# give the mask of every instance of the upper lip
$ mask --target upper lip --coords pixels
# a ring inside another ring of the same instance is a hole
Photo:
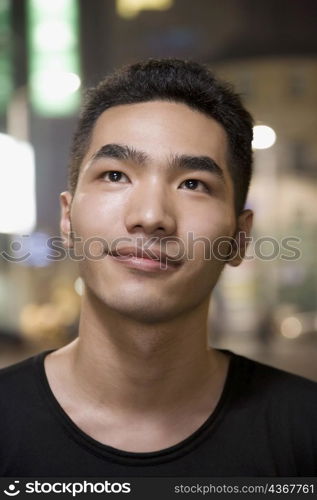
[[[159,261],[165,264],[168,264],[176,266],[181,264],[181,260],[175,257],[169,255],[163,251],[159,250],[160,249],[148,248],[148,249],[136,246],[136,247],[129,246],[131,247],[125,247],[119,248],[114,251],[109,250],[108,253],[113,256],[135,256],[135,257],[151,259],[157,261]]]

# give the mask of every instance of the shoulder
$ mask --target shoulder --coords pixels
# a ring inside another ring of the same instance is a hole
[[[280,390],[286,390],[290,389],[311,392],[317,394],[317,382],[281,369],[264,363],[247,358],[243,356],[237,356],[241,359],[241,363],[244,364],[249,373],[253,375],[258,383],[267,384],[275,383]]]
[[[16,380],[16,379],[29,374],[30,370],[32,370],[35,357],[34,356],[0,369],[0,390]]]
[[[37,392],[36,387],[40,381],[41,375],[41,361],[45,353],[44,352],[28,358],[5,368],[0,369],[0,407],[1,411],[21,407],[23,403],[31,403]]]
[[[293,415],[299,415],[306,410],[308,420],[310,415],[317,419],[317,382],[308,379],[260,362],[252,360],[243,356],[235,355],[236,359],[236,367],[238,375],[243,381],[243,385],[259,404],[261,402],[266,407],[274,407],[276,412],[280,411],[288,414],[291,419]]]
[[[0,388],[4,384],[13,380],[17,377],[27,374],[33,367],[34,363],[39,355],[33,356],[8,366],[0,369]]]

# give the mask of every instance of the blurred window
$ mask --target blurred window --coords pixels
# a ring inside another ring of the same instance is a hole
[[[236,84],[238,92],[244,97],[248,98],[253,96],[254,92],[254,88],[252,74],[249,72],[245,71],[237,76],[236,80]]]
[[[298,69],[297,71],[290,74],[289,83],[289,90],[292,97],[301,97],[305,95],[307,90],[307,80],[305,72],[303,69]]]
[[[306,142],[300,141],[294,141],[290,146],[291,153],[292,157],[292,168],[296,173],[301,174],[312,174],[315,172],[316,176],[316,166],[315,166],[311,156],[311,150],[309,146]]]

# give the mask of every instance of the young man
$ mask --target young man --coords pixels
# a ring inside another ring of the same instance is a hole
[[[107,78],[90,92],[75,134],[71,157],[69,191],[61,194],[61,229],[67,247],[82,258],[79,262],[80,275],[85,283],[78,338],[61,349],[46,352],[1,371],[0,380],[1,408],[0,471],[3,476],[255,476],[308,476],[317,474],[317,387],[315,383],[257,363],[228,351],[207,348],[207,315],[211,293],[225,264],[237,267],[243,258],[252,223],[252,211],[244,208],[251,175],[252,120],[235,93],[217,81],[204,66],[179,60],[152,60],[135,64]]]

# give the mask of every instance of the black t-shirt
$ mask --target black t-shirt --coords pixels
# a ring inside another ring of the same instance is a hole
[[[0,371],[0,476],[32,477],[99,477],[103,476],[126,477],[164,476],[171,477],[317,476],[317,383],[264,365],[232,353],[227,378],[222,395],[216,408],[203,425],[187,438],[174,446],[153,452],[139,453],[122,451],[98,442],[79,429],[66,414],[57,401],[49,387],[44,368],[44,357],[50,350]]]

